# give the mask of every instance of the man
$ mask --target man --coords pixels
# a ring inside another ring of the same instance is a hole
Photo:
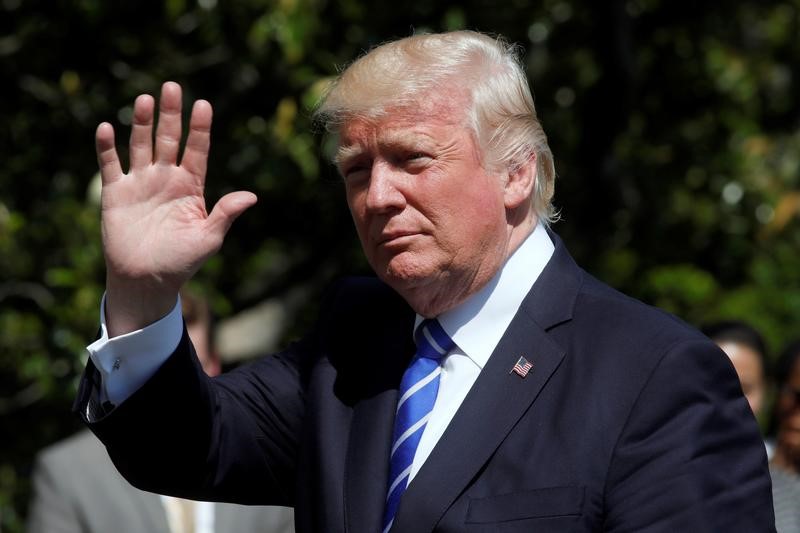
[[[380,280],[350,279],[331,290],[314,331],[286,351],[211,381],[192,364],[191,345],[181,331],[175,300],[179,288],[219,246],[232,221],[256,200],[249,192],[230,193],[206,215],[202,194],[212,109],[206,101],[195,102],[184,156],[178,166],[180,87],[167,82],[162,89],[155,147],[151,140],[154,100],[141,95],[135,103],[130,174],[123,174],[109,124],[98,126],[97,147],[103,182],[103,232],[108,274],[102,337],[95,344],[75,407],[107,445],[118,469],[135,484],[178,494],[240,502],[294,504],[298,531],[340,532],[511,531],[774,531],[766,460],[755,423],[727,358],[708,339],[671,317],[617,293],[579,270],[547,223],[552,217],[554,165],[522,70],[510,46],[473,31],[411,37],[377,47],[345,70],[322,102],[317,115],[338,138],[337,164],[343,177],[347,199],[364,252]],[[281,490],[288,481],[295,484],[294,495]],[[149,349],[129,348],[133,338]]]
[[[292,509],[203,502],[192,502],[141,491],[131,486],[114,468],[101,442],[87,430],[44,449],[37,458],[32,479],[33,493],[26,529],[28,533],[186,533],[287,533],[294,531]],[[190,293],[182,292],[182,311],[201,366],[209,376],[220,375],[220,358],[212,346],[211,317],[206,302]]]

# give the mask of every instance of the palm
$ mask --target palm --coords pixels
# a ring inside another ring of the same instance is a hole
[[[171,278],[186,273],[191,274],[196,263],[214,251],[214,239],[207,235],[205,228],[207,217],[202,190],[193,185],[193,176],[179,167],[164,167],[153,164],[105,186],[103,190],[103,231],[107,261],[117,274],[134,279],[153,277]]]
[[[166,83],[162,90],[158,125],[153,143],[154,101],[150,96],[140,96],[135,103],[130,145],[130,171],[123,174],[115,147],[113,130],[109,124],[100,124],[97,133],[97,150],[103,184],[102,199],[103,241],[107,265],[109,293],[112,287],[124,287],[126,291],[118,291],[114,304],[124,304],[146,293],[173,298],[182,284],[190,278],[208,256],[217,250],[233,220],[256,200],[253,194],[245,192],[230,193],[221,199],[209,215],[206,209],[203,193],[207,160],[210,143],[211,107],[207,102],[197,101],[193,107],[185,150],[179,163],[178,156],[181,134],[181,89],[176,83]]]

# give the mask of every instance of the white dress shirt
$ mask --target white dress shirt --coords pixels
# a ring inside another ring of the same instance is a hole
[[[101,376],[102,387],[99,400],[103,402],[109,401],[116,406],[120,404],[142,386],[161,366],[178,346],[183,333],[183,322],[180,297],[170,313],[147,327],[109,339],[105,318],[105,297],[101,303],[100,318],[101,325],[99,338],[87,347],[90,357]]]
[[[409,484],[439,440],[516,314],[521,304],[554,252],[554,246],[545,229],[539,224],[534,231],[512,255],[495,275],[484,287],[461,304],[437,317],[439,323],[457,346],[444,359],[436,401],[416,451],[409,479]],[[416,326],[424,319],[418,315]]]
[[[439,323],[457,345],[444,360],[436,401],[416,452],[409,481],[414,477],[444,432],[517,312],[522,302],[553,254],[554,246],[545,229],[540,224],[511,256],[487,284],[461,304],[438,317]],[[181,339],[183,325],[179,300],[170,313],[158,321],[140,330],[112,338],[108,337],[105,321],[104,301],[101,305],[101,337],[86,348],[102,377],[101,400],[118,405],[128,398],[150,378],[174,351]],[[417,316],[416,326],[423,320]]]

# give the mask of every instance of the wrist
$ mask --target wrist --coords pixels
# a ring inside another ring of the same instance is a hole
[[[111,338],[141,329],[159,320],[168,314],[176,304],[179,290],[162,287],[151,288],[142,283],[128,283],[117,280],[107,279],[106,288],[105,311],[106,328]]]

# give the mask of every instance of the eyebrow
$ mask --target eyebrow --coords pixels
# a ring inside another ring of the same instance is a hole
[[[350,144],[352,145],[340,146],[338,147],[333,159],[334,164],[341,165],[344,161],[351,160],[360,156],[365,152],[363,146],[356,144]]]
[[[430,139],[429,135],[419,132],[390,130],[379,133],[378,140],[379,146],[398,147],[415,149],[420,147],[425,141],[422,139]],[[339,165],[345,161],[360,157],[366,151],[363,145],[357,143],[344,145],[339,146],[333,160],[334,164]]]

